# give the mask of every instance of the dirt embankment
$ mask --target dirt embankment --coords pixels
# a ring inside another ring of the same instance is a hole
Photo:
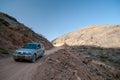
[[[64,48],[66,49],[61,49],[50,55],[45,58],[38,67],[37,70],[36,74],[33,76],[33,80],[118,80],[120,79],[119,75],[120,77],[120,70],[116,69],[113,67],[107,65],[103,63],[98,61],[94,61],[91,57],[84,57],[84,58],[82,57],[73,50],[70,48]],[[114,72],[115,71],[117,72]]]

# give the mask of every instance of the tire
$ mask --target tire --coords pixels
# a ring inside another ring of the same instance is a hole
[[[31,63],[34,63],[36,60],[36,56],[34,54],[32,57]]]

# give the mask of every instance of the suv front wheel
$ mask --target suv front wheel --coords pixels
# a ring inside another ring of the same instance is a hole
[[[36,60],[36,56],[34,55],[33,54],[31,62],[34,63]]]

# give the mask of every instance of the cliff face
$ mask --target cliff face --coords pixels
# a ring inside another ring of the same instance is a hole
[[[45,46],[46,49],[49,49],[53,47],[51,43],[45,38],[43,36],[39,35],[23,24],[19,22],[14,18],[6,14],[0,12],[0,53],[7,53],[12,52],[16,49],[20,47],[26,43],[29,42],[35,42],[33,41],[37,42],[35,41],[39,42],[38,41],[42,42]]]

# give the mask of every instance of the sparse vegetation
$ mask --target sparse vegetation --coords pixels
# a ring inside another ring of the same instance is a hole
[[[105,55],[103,54],[101,54],[97,57],[100,58],[101,61],[105,61],[109,58]]]
[[[3,54],[9,54],[8,50],[4,49],[5,48],[0,48],[0,52]]]

